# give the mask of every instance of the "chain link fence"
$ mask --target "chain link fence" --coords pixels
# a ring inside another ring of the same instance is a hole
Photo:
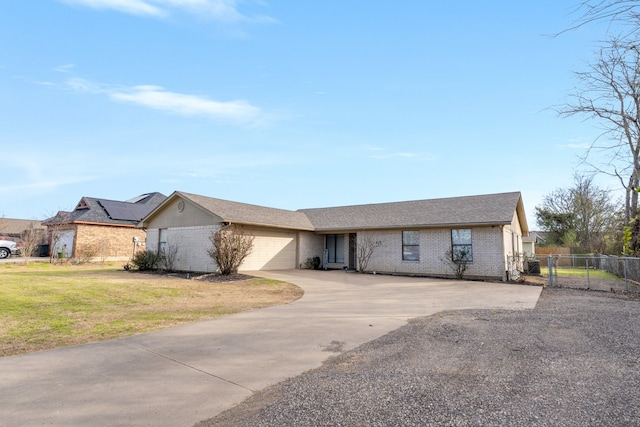
[[[602,255],[540,255],[538,256],[530,256],[522,260],[516,257],[509,260],[511,265],[519,267],[525,280],[551,287],[559,287],[616,292],[640,292],[640,258],[622,257]]]

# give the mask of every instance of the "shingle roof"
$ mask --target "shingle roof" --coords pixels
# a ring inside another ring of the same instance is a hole
[[[222,218],[224,222],[240,223],[273,227],[286,228],[304,230],[313,230],[314,228],[308,218],[301,212],[273,208],[219,199],[181,192],[176,192],[175,194],[190,200],[213,214]]]
[[[41,220],[32,220],[9,218],[0,218],[0,235],[9,235],[13,234],[17,235],[32,227],[37,230],[38,229],[44,229],[45,227],[41,225]]]
[[[522,210],[521,194],[517,192],[436,199],[374,204],[298,210],[307,216],[317,231],[357,229],[414,227],[430,227],[468,225],[502,225],[510,224],[513,219],[514,212],[518,209]],[[524,221],[524,212],[519,212],[522,216],[521,221]]]
[[[466,225],[506,225],[512,223],[514,212],[519,214],[524,233],[528,233],[520,192],[399,202],[323,208],[303,209],[292,211],[230,201],[181,192],[176,192],[168,198],[184,197],[226,222],[315,231],[330,231],[414,227],[442,227]]]
[[[83,197],[74,211],[70,212],[64,211],[59,211],[55,216],[44,221],[43,224],[80,223],[119,225],[136,225],[140,219],[141,219],[158,206],[167,197],[160,193],[155,192],[139,196],[135,198],[136,202],[123,202],[106,199],[87,197]]]
[[[546,232],[534,231],[530,231],[529,236],[523,237],[523,242],[536,242],[534,243],[540,242],[544,242],[546,239]]]

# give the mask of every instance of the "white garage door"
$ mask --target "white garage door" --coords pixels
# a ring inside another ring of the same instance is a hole
[[[270,270],[293,269],[296,267],[296,233],[290,232],[279,232],[250,229],[245,230],[254,236],[253,251],[247,258],[242,265],[239,270]]]
[[[54,253],[54,257],[64,258],[73,257],[73,246],[75,235],[75,230],[70,231],[66,231],[60,232],[57,235],[58,238]]]

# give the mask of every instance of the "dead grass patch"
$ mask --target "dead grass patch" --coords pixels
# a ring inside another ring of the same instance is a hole
[[[187,279],[178,275],[146,274],[126,271],[114,266],[52,266],[48,264],[37,266],[29,265],[0,268],[0,357],[121,337],[187,323],[290,302],[300,298],[304,292],[298,287],[288,283],[248,276],[224,277],[203,276]]]

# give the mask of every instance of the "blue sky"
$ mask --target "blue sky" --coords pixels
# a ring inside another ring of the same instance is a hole
[[[533,209],[553,189],[571,186],[580,153],[599,134],[596,127],[579,119],[560,119],[550,107],[562,103],[575,84],[572,72],[585,68],[605,30],[604,25],[590,25],[554,38],[549,35],[569,27],[577,0],[431,2],[422,0],[391,1],[195,0],[44,0],[36,1],[4,1],[0,6],[0,131],[1,148],[0,217],[42,219],[60,210],[71,210],[83,196],[122,200],[155,190],[168,195],[177,190],[236,201],[286,209],[322,207],[516,191],[522,191],[530,225],[534,224]],[[617,185],[603,178],[597,183],[607,189]]]

